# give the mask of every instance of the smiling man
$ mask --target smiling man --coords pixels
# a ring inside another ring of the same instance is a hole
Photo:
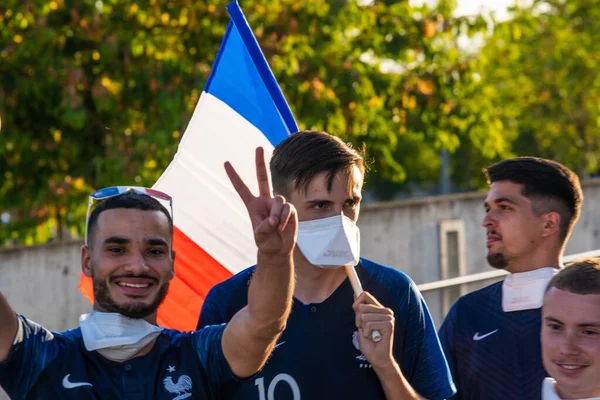
[[[542,311],[543,321],[541,337],[544,366],[552,378],[547,378],[543,385],[542,400],[580,399],[591,400],[600,400],[600,258],[590,258],[575,261],[554,276],[548,285]]]
[[[252,222],[258,251],[258,262],[253,281],[248,291],[248,306],[237,312],[229,324],[209,327],[196,332],[184,333],[155,326],[157,308],[164,298],[174,274],[173,227],[172,214],[158,200],[172,201],[168,195],[151,189],[133,187],[114,187],[99,190],[91,195],[89,205],[99,201],[86,222],[86,239],[81,258],[83,274],[93,277],[94,295],[93,311],[81,317],[79,328],[61,333],[53,333],[14,312],[0,292],[0,384],[13,399],[151,399],[170,400],[222,398],[217,389],[223,384],[252,376],[263,366],[285,326],[291,305],[294,273],[293,254],[297,231],[296,210],[280,196],[272,196],[262,149],[257,149],[256,160],[259,196],[253,196],[230,164],[225,166],[233,185],[245,204]]]
[[[482,222],[487,238],[487,261],[492,267],[505,270],[510,273],[505,280],[461,297],[451,309],[440,329],[440,337],[458,392],[454,399],[471,400],[540,399],[541,383],[547,375],[542,364],[540,337],[541,309],[546,285],[561,266],[561,259],[566,242],[579,216],[583,197],[578,177],[571,171],[557,162],[533,157],[519,157],[494,164],[485,171],[490,187],[484,206],[486,214]]]

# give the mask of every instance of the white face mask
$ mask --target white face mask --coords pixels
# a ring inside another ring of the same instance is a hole
[[[554,268],[548,267],[522,273],[516,273],[508,275],[503,282],[502,293],[502,306],[504,312],[519,311],[533,309],[537,309],[542,307],[546,287],[553,276],[558,270]]]
[[[309,262],[314,265],[323,268],[335,268],[343,266],[354,266],[358,264],[360,255],[360,232],[354,221],[343,215],[338,215],[331,217],[315,220],[298,222],[298,230],[297,245],[302,253]]]
[[[80,320],[80,326],[85,347],[89,351],[97,350],[100,354],[109,359],[115,361],[124,361],[130,359],[159,335],[163,328],[151,324],[142,319],[138,319],[130,318],[118,313],[106,313],[97,311],[93,311],[88,314],[81,315]]]

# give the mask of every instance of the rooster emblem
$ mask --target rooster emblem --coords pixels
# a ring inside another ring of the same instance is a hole
[[[193,395],[187,392],[192,389],[192,381],[190,377],[186,375],[181,375],[175,384],[171,376],[166,377],[163,381],[164,386],[167,391],[173,394],[178,394],[173,400],[183,400]]]

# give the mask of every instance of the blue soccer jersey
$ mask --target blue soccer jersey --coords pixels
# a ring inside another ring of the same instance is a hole
[[[95,351],[90,352],[85,349],[80,329],[59,333],[51,333],[39,325],[19,316],[19,331],[8,360],[0,364],[0,384],[12,399],[129,399],[183,400],[187,398],[200,399],[218,399],[222,398],[216,391],[219,386],[230,380],[236,381],[223,355],[221,342],[224,326],[215,326],[191,333],[182,333],[172,330],[164,330],[157,338],[153,349],[147,354],[122,363],[114,362],[105,358]]]
[[[222,389],[223,398],[250,400],[351,399],[370,400],[385,399],[382,387],[371,366],[359,350],[355,317],[352,305],[354,298],[350,282],[346,279],[327,300],[318,304],[304,304],[295,299],[287,325],[270,359],[259,374],[246,382],[227,383]],[[454,386],[433,324],[424,300],[409,277],[401,272],[362,259],[356,269],[365,290],[369,292],[383,304],[394,311],[395,321],[394,355],[404,375],[418,393],[431,400],[446,399],[454,393]],[[213,288],[207,296],[200,316],[199,327],[228,322],[236,312],[247,304],[249,282],[253,271],[251,267]]]
[[[540,334],[541,324],[541,309],[509,312],[504,312],[502,308],[502,281],[461,297],[451,309],[440,329],[440,337],[458,392],[453,399],[470,400],[504,400],[508,399],[529,400],[540,400],[542,383],[547,375],[542,363]]]

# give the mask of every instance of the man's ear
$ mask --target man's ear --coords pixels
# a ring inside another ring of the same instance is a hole
[[[548,213],[544,217],[544,223],[542,231],[542,237],[545,237],[560,233],[560,228],[561,218],[559,213],[553,211]]]
[[[88,246],[84,245],[81,249],[81,264],[82,272],[85,276],[92,277],[91,253],[91,249]]]

